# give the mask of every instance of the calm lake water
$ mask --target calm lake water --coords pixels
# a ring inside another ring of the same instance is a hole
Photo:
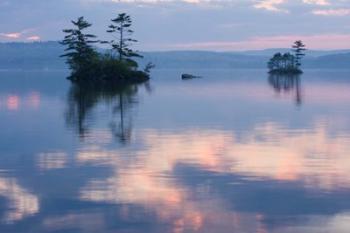
[[[208,232],[277,233],[334,232],[346,233],[350,232],[350,71],[308,71],[299,78],[270,77],[262,70],[155,70],[151,83],[119,90],[89,92],[72,87],[65,77],[68,72],[0,71],[0,232],[9,233],[15,232],[96,233],[134,232],[177,233]],[[182,81],[179,76],[185,72],[202,75],[203,79]]]

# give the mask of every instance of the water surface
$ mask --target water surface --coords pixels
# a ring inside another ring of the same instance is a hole
[[[0,71],[0,232],[36,232],[83,233],[142,232],[219,232],[295,233],[314,232],[350,232],[350,71],[310,70],[298,78],[268,77],[264,70],[156,70],[150,83],[116,90],[90,91],[72,87],[65,77],[68,72]],[[179,77],[185,72],[202,75],[203,79],[183,81]]]

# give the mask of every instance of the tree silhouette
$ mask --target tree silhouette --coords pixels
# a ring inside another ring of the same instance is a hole
[[[301,65],[301,60],[306,54],[304,53],[306,50],[305,46],[301,40],[297,40],[299,41],[295,41],[292,47],[295,54],[295,65],[298,69]]]
[[[65,39],[59,43],[68,47],[65,50],[65,54],[61,55],[61,57],[67,57],[67,63],[74,72],[78,72],[89,64],[97,55],[92,45],[98,41],[94,40],[97,36],[90,34],[85,34],[83,31],[92,26],[83,18],[85,17],[80,17],[75,21],[71,21],[75,28],[71,29],[66,29],[62,31],[67,34],[64,38]]]
[[[268,63],[269,73],[288,74],[300,74],[304,72],[300,69],[301,64],[301,60],[305,55],[304,51],[306,50],[305,46],[301,40],[297,40],[293,45],[293,50],[292,50],[295,54],[295,55],[288,53],[280,54],[282,53],[277,53],[270,59]]]
[[[113,34],[113,35],[115,39],[108,42],[112,47],[112,50],[114,50],[118,53],[120,61],[126,58],[127,61],[132,62],[134,63],[131,58],[134,57],[143,57],[129,47],[134,43],[138,41],[130,37],[133,33],[133,30],[129,29],[132,25],[132,21],[130,16],[125,13],[120,13],[117,18],[110,20],[113,22],[112,23],[108,28],[107,32]]]
[[[291,72],[295,70],[296,69],[295,64],[295,56],[289,53],[281,54],[282,53],[277,53],[269,60],[268,65],[269,70],[270,68],[270,72]]]
[[[68,78],[74,83],[79,85],[100,87],[118,84],[123,85],[141,83],[149,80],[150,76],[150,69],[154,67],[151,64],[145,67],[145,70],[139,70],[137,61],[130,59],[133,57],[142,57],[130,48],[131,44],[137,41],[130,37],[133,32],[130,28],[132,23],[130,16],[124,13],[119,14],[117,18],[112,19],[112,23],[109,27],[108,32],[113,34],[117,39],[109,42],[101,42],[104,43],[110,43],[112,47],[112,53],[103,54],[94,49],[93,44],[98,42],[95,35],[85,33],[85,30],[92,26],[84,17],[79,17],[76,21],[72,21],[74,28],[63,30],[66,34],[61,44],[66,46],[65,53],[60,57],[66,57],[66,63],[70,65],[71,74]],[[119,53],[119,59],[115,59],[113,52]]]
[[[67,96],[67,109],[65,113],[66,122],[67,126],[75,130],[79,136],[81,140],[84,140],[89,134],[93,125],[92,125],[94,121],[90,121],[93,117],[94,109],[96,109],[98,105],[103,105],[108,106],[112,113],[112,118],[109,127],[112,133],[121,144],[126,144],[131,140],[132,122],[132,109],[134,105],[138,104],[138,85],[116,86],[118,87],[111,86],[100,88],[90,88],[73,85],[69,90]]]
[[[303,98],[301,88],[301,82],[299,74],[282,74],[284,75],[278,74],[270,74],[268,79],[269,83],[274,89],[278,94],[284,93],[285,94],[290,94],[294,95],[294,97],[296,105],[300,106],[303,102]]]

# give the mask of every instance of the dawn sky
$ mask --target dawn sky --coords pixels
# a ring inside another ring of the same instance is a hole
[[[249,50],[282,47],[289,47],[294,40],[303,39],[310,49],[350,49],[350,0],[191,0],[52,0],[0,0],[0,41],[35,41],[60,40],[63,36],[62,29],[70,26],[70,20],[82,15],[93,24],[91,31],[96,34],[102,39],[109,39],[105,31],[110,19],[123,11],[131,15],[134,22],[135,37],[139,40],[138,49],[147,51],[162,50],[214,50],[218,51]]]

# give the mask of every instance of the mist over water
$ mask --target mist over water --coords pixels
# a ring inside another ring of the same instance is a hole
[[[97,232],[258,232],[281,233],[294,232],[348,232],[350,219],[350,72],[345,70],[307,70],[299,77],[268,76],[265,70],[204,70],[169,69],[155,70],[149,83],[115,90],[82,90],[72,86],[66,79],[67,71],[44,72],[32,71],[0,71],[0,232],[58,232],[62,233]],[[181,73],[191,73],[204,77],[200,79],[181,81]]]

